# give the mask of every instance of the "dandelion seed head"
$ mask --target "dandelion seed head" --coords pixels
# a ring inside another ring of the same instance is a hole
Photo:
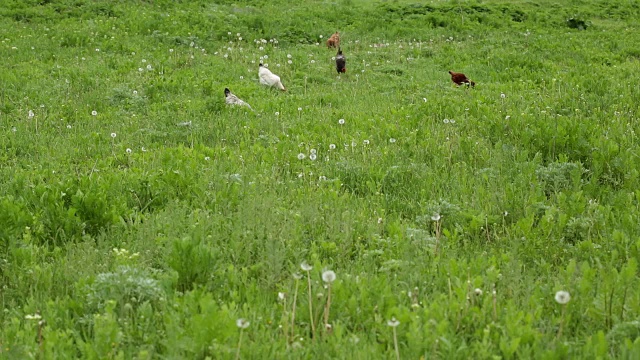
[[[306,156],[304,153],[299,153],[297,157],[299,161],[300,160],[304,160]]]
[[[391,317],[393,318],[387,322],[387,325],[391,327],[397,327],[400,323],[395,317]]]
[[[569,292],[562,290],[555,293],[555,301],[560,304],[563,305],[567,304],[571,299]]]
[[[94,109],[91,113],[92,116],[97,116],[97,111],[95,110]]]
[[[322,272],[322,278],[324,282],[328,283],[332,283],[336,279],[336,275],[334,271],[330,270],[329,270]]]
[[[394,138],[390,138],[389,141],[391,143],[395,143],[397,140]]]
[[[302,262],[300,266],[303,271],[307,271],[307,272],[311,270],[312,270],[313,267],[310,265],[305,261],[306,262]]]
[[[345,119],[339,119],[338,122],[340,125],[344,125],[345,123]]]
[[[117,134],[114,132],[112,133],[111,134],[110,136],[113,138],[116,138]]]
[[[334,144],[330,144],[329,147],[330,150],[334,150],[336,147],[336,145]]]
[[[437,213],[433,215],[432,214],[431,219],[432,221],[436,221],[436,222],[440,220],[441,219],[441,215]]]
[[[126,153],[131,154],[132,153],[132,149],[131,148],[127,148],[126,151]]]
[[[312,153],[309,155],[309,159],[312,161],[315,161],[317,157],[318,156],[314,153]]]

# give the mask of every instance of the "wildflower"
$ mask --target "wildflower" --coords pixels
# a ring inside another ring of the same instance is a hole
[[[449,119],[446,119],[446,118],[442,121],[446,124],[450,123],[449,122]]]
[[[480,296],[484,293],[483,292],[480,288],[476,288],[474,291],[474,292],[476,296]]]
[[[300,266],[303,271],[307,271],[307,272],[311,270],[312,270],[313,267],[310,265],[305,261],[306,262],[301,263],[301,265]]]
[[[363,141],[364,146],[365,145],[369,145],[370,141],[366,139]]]
[[[174,49],[169,49],[169,52],[172,53],[174,52]]]
[[[68,129],[71,129],[72,127],[69,123],[67,126]]]
[[[291,54],[287,54],[287,58],[290,59],[292,58],[292,55]]]
[[[285,293],[282,292],[278,292],[278,299],[282,301],[285,299]]]
[[[394,138],[390,138],[389,141],[391,143],[395,143],[397,140]]]
[[[305,154],[301,153],[299,153],[297,157],[300,161],[301,160],[305,159],[306,155],[305,157]]]
[[[138,70],[140,72],[144,71],[144,69],[140,67]]]
[[[314,153],[312,153],[309,155],[309,159],[312,161],[315,161],[317,157],[318,156]]]
[[[427,98],[423,98],[423,101],[426,102],[427,102]]]
[[[313,64],[315,63],[315,60],[311,60],[310,63]]]
[[[509,120],[510,119],[510,115],[506,115],[508,116],[505,116],[505,120]]]
[[[210,159],[209,155],[208,157],[207,155],[204,159],[205,161],[209,161]]]
[[[265,60],[268,59],[268,55],[264,55],[263,57]]]
[[[298,111],[302,111],[302,107],[298,107]]]
[[[137,90],[133,90],[133,95],[137,95],[138,93],[138,91]]]
[[[330,150],[334,150],[336,147],[336,145],[334,144],[330,144],[329,147]]]
[[[431,216],[431,220],[435,221],[439,221],[441,219],[441,215],[437,213]]]
[[[295,278],[293,279],[299,280],[303,277],[302,276],[300,273],[295,273],[291,275]]]
[[[319,39],[320,37],[322,40],[323,36],[324,35],[319,35]]]
[[[315,149],[311,149],[310,152],[312,154],[316,154],[317,152],[317,150]]]
[[[292,60],[288,60],[288,64],[292,64]]]
[[[555,297],[556,302],[557,302],[562,305],[567,304],[570,300],[571,298],[569,292],[560,290],[562,291],[560,291],[556,292]]]
[[[500,96],[502,99],[506,98],[506,95],[503,93],[502,92]]]
[[[146,66],[147,70],[152,70],[152,66],[153,65],[149,64]]]
[[[94,110],[90,113],[94,116],[96,116],[97,115],[97,111],[95,110]]]
[[[232,33],[230,32],[228,32],[228,35],[232,35]]]
[[[260,51],[264,50],[264,47],[260,46],[259,49]]]
[[[126,153],[131,154],[132,153],[132,149],[131,148],[127,148],[126,151]]]
[[[239,318],[238,320],[237,318],[236,324],[238,328],[245,329],[249,327],[250,323],[249,321],[243,318]]]
[[[243,80],[245,78],[242,76],[240,76],[240,79]]]
[[[32,315],[30,314],[26,315],[25,318],[27,320],[40,320],[42,318],[40,314],[36,313]]]
[[[279,112],[275,112],[275,116],[279,116],[281,114]]]
[[[324,282],[328,283],[332,283],[336,279],[336,275],[334,271],[329,270],[322,272],[322,278]]]
[[[394,328],[398,326],[400,323],[395,317],[391,317],[393,318],[387,322],[387,325]]]
[[[98,48],[95,49],[96,52],[100,52],[100,49]]]
[[[115,133],[111,133],[111,137],[114,138],[118,135],[114,132]]]
[[[345,123],[345,119],[339,119],[338,122],[340,125],[344,125]]]

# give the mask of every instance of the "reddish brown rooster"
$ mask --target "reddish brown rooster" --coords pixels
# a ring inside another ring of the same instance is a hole
[[[460,85],[465,84],[468,86],[474,87],[475,86],[475,82],[470,80],[467,76],[462,73],[458,73],[450,71],[448,72],[451,76],[452,81],[457,85]]]
[[[340,45],[340,35],[338,31],[336,31],[327,41],[326,43],[328,48],[338,48]]]

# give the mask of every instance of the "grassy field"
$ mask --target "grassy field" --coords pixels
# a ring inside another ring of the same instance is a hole
[[[640,2],[633,0],[443,1],[263,1],[9,0],[0,5],[0,338],[0,359],[522,359],[640,359],[640,144],[637,139],[640,93]],[[339,30],[348,70],[339,76],[325,39]],[[257,81],[260,60],[281,78],[288,92],[265,88]],[[455,87],[447,70],[463,72],[476,82],[475,88]],[[224,104],[225,86],[252,106],[253,110]]]

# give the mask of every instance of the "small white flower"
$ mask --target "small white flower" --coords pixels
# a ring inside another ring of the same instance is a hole
[[[345,119],[339,119],[338,122],[340,125],[344,125],[345,123]]]
[[[136,95],[138,94],[138,91],[137,90],[133,90],[133,94]]]
[[[476,288],[474,291],[474,292],[476,296],[480,296],[484,293],[483,292],[480,288]]]
[[[502,99],[506,98],[506,95],[503,93],[502,92],[500,96]]]
[[[285,293],[283,292],[278,292],[278,299],[282,301],[285,299]]]
[[[292,64],[292,60],[288,60],[288,64]]]
[[[290,59],[292,58],[292,55],[291,54],[287,54],[287,58]]]
[[[309,155],[309,159],[312,161],[315,161],[317,157],[318,156],[314,153],[312,153]]]
[[[301,263],[301,265],[300,266],[303,271],[307,271],[307,272],[311,270],[312,270],[313,267],[310,265],[305,261],[306,262]]]
[[[446,124],[450,123],[449,122],[449,119],[446,119],[446,118],[442,121]]]
[[[148,151],[147,150],[145,147],[141,147],[141,151],[144,152]]]
[[[207,155],[204,159],[205,161],[209,161],[210,159],[209,155],[208,157]]]
[[[322,277],[323,281],[327,283],[331,283],[336,279],[336,275],[334,271],[329,270],[322,272]]]
[[[97,116],[97,112],[98,111],[94,110],[90,113],[94,116]]]
[[[268,59],[269,58],[268,55],[264,55],[263,57],[264,59]]]
[[[146,66],[147,70],[152,70],[152,66],[153,65],[149,64]]]
[[[132,153],[132,149],[131,148],[127,148],[126,151],[126,153],[131,154]]]
[[[115,132],[113,134],[112,132],[110,136],[113,138],[115,138],[117,135]]]
[[[569,302],[571,298],[569,292],[561,290],[561,291],[556,292],[555,297],[556,302],[562,305],[564,305],[568,303]]]
[[[329,147],[330,150],[334,150],[336,147],[336,145],[334,144],[330,144]]]
[[[260,50],[262,50],[260,51],[264,50],[264,47],[260,46],[259,49]]]
[[[423,101],[426,102],[427,102],[427,98],[423,98]]]
[[[393,318],[387,322],[387,325],[391,327],[397,327],[400,323],[395,317],[391,317]]]
[[[298,107],[298,111],[302,111],[302,107]]]
[[[389,141],[391,143],[395,143],[397,140],[394,138],[390,138]]]
[[[315,63],[315,60],[311,60],[310,63],[313,64]]]
[[[144,69],[140,67],[138,70],[140,72],[144,71]]]
[[[36,313],[32,315],[30,314],[26,315],[25,318],[27,320],[40,320],[42,318],[40,314]]]
[[[71,129],[72,127],[69,123],[67,126],[67,129]]]
[[[98,48],[95,49],[96,52],[100,52],[100,49]]]
[[[364,145],[369,145],[370,143],[370,141],[365,139],[363,142]]]
[[[242,318],[238,318],[236,322],[237,327],[241,329],[245,329],[249,327],[250,323],[248,320]]]
[[[299,153],[297,157],[300,161],[301,160],[305,159],[306,155],[303,153]]]
[[[508,116],[505,116],[505,120],[509,120],[511,116],[510,115],[506,115]]]
[[[279,112],[275,112],[275,116],[279,116],[281,114]]]
[[[232,35],[232,33],[230,32],[228,32],[228,35]]]
[[[148,61],[146,59],[142,59],[141,61],[142,63],[146,63]]]
[[[28,115],[29,118],[33,118],[35,115],[33,111],[34,110],[29,110]]]
[[[172,53],[174,52],[174,49],[169,49],[169,52]]]
[[[299,280],[303,277],[302,276],[300,273],[295,273],[291,275],[295,278],[293,279]]]
[[[319,39],[320,37],[322,40],[323,36],[324,35],[319,35]]]
[[[316,154],[317,152],[317,150],[315,149],[311,149],[310,152],[312,154]]]
[[[437,213],[431,216],[431,220],[436,221],[436,222],[440,220],[441,219],[441,215]]]

